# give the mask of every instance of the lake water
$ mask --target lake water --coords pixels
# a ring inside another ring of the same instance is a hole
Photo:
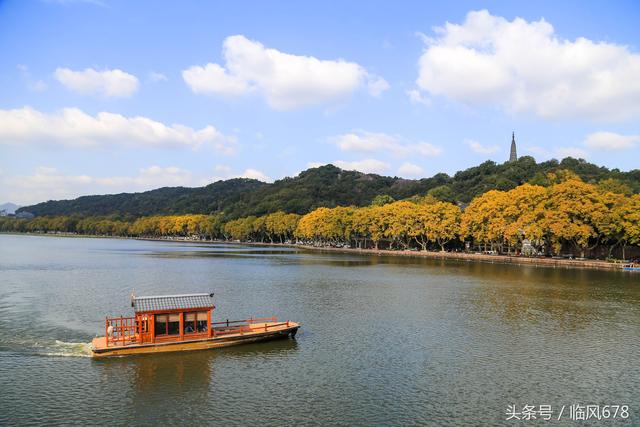
[[[284,248],[121,240],[0,235],[0,424],[68,424],[151,425],[156,424],[279,425],[516,425],[506,420],[508,405],[551,405],[554,421],[565,404],[564,417],[553,425],[579,425],[569,420],[569,405],[630,405],[631,418],[616,420],[615,425],[640,425],[640,274],[387,257],[316,253]],[[87,356],[88,343],[96,334],[104,335],[104,316],[130,315],[129,296],[133,289],[137,295],[215,292],[217,319],[276,316],[303,324],[296,339],[197,352],[93,360]]]

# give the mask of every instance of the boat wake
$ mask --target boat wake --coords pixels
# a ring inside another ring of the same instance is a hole
[[[91,343],[85,343],[67,342],[55,340],[54,344],[43,353],[42,354],[46,356],[63,357],[91,357]]]

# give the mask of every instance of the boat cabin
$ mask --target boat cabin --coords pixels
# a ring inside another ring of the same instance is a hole
[[[213,303],[213,294],[201,294],[191,294],[160,296],[145,296],[137,297],[132,294],[131,303],[134,310],[134,317],[107,318],[105,324],[107,341],[106,346],[171,342],[212,338],[212,312],[215,307]]]

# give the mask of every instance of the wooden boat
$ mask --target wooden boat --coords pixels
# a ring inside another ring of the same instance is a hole
[[[628,263],[630,264],[624,264],[622,267],[623,270],[628,271],[636,271],[640,272],[640,264],[632,263]]]
[[[105,318],[105,336],[94,338],[92,342],[92,357],[121,356],[139,354],[208,349],[289,337],[294,338],[300,325],[289,321],[279,321],[275,318],[251,318],[242,320],[213,322],[212,314],[215,307],[213,303],[213,294],[186,294],[162,296],[131,296],[131,304],[134,310],[134,317],[125,317]]]

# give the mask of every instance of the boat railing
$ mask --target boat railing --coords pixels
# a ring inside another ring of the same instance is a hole
[[[277,317],[271,317],[269,318],[252,318],[240,320],[229,320],[218,322],[213,322],[212,325],[213,327],[218,326],[227,326],[241,324],[248,324],[266,322],[277,322]]]
[[[227,320],[222,322],[218,322],[212,323],[213,328],[212,331],[214,336],[230,334],[241,334],[248,332],[254,332],[257,330],[262,330],[267,331],[272,328],[280,327],[284,326],[289,327],[289,321],[278,322],[276,317],[271,317],[269,318],[252,318],[241,320],[231,321]],[[263,323],[265,324],[258,327],[255,326],[256,323]]]
[[[106,346],[115,345],[124,345],[134,343],[138,341],[139,331],[139,325],[135,317],[119,317],[115,318],[106,318],[105,325]]]

